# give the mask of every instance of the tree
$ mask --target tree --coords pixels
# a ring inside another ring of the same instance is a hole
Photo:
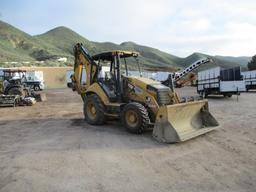
[[[256,56],[255,54],[252,58],[252,60],[248,62],[248,69],[251,70],[256,70]]]

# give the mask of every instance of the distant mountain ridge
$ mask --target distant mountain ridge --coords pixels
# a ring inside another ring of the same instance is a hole
[[[90,41],[69,28],[61,26],[42,34],[33,36],[26,33],[5,22],[0,21],[0,67],[7,61],[49,61],[61,57],[67,57],[68,61],[66,65],[72,65],[73,61],[73,46],[79,42],[84,44],[91,54],[99,53],[105,51],[118,49],[119,50],[130,50],[139,52],[141,56],[140,60],[144,67],[148,69],[152,68],[155,69],[177,70],[185,67],[203,57],[210,57],[214,59],[216,65],[226,68],[236,66],[246,67],[247,64],[251,57],[241,57],[219,56],[212,56],[201,53],[194,53],[187,57],[181,58],[151,47],[140,45],[130,41],[119,44],[108,42],[98,42]],[[208,67],[213,65],[209,65]]]

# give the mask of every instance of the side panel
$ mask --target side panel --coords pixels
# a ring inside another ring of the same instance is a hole
[[[256,85],[256,70],[252,71],[250,71],[242,72],[243,78],[245,81],[245,82],[249,89],[252,88],[254,88]]]
[[[241,68],[239,67],[232,67],[234,68],[222,69],[220,74],[221,78],[219,78],[223,81],[237,81],[241,80]]]
[[[214,68],[202,71],[198,73],[198,91],[203,91],[204,89],[217,88],[219,87],[219,81],[220,71],[220,67],[215,67],[217,68]]]
[[[245,84],[248,85],[256,85],[256,79],[251,79],[253,80],[245,80]]]
[[[245,81],[241,80],[243,81],[221,81],[220,84],[220,92],[238,92],[236,91],[241,92],[246,91],[245,85]]]

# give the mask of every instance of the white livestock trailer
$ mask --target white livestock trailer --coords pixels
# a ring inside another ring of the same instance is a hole
[[[245,85],[245,81],[242,78],[240,67],[238,67],[227,69],[222,69],[218,67],[210,69],[199,72],[198,73],[197,91],[202,97],[206,97],[209,95],[222,95],[225,97],[230,97],[234,94],[240,94],[240,92],[242,92],[246,91]]]
[[[252,70],[254,71],[250,71],[242,72],[243,78],[245,82],[246,88],[247,91],[251,89],[256,89],[256,70]]]

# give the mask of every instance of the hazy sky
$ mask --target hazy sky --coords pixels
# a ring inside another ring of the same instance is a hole
[[[256,0],[60,0],[0,0],[0,19],[11,24],[32,35],[43,33],[57,26],[67,26],[80,34],[90,40],[97,41],[108,41],[119,43],[126,41],[132,41],[137,43],[154,47],[179,56],[186,56],[194,52],[200,52],[212,54],[239,56],[243,55],[250,56],[256,54]]]

